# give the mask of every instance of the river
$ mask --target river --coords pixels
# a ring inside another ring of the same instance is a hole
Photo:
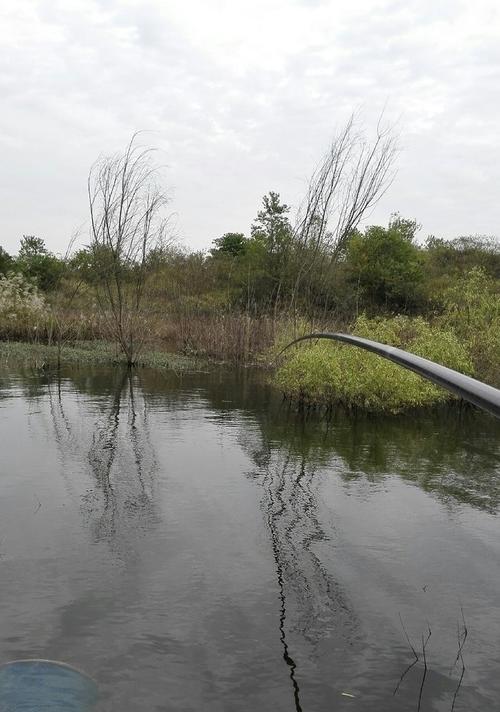
[[[335,413],[328,419],[292,411],[257,373],[223,371],[189,374],[82,367],[55,373],[3,369],[0,373],[0,663],[19,658],[56,658],[83,669],[97,681],[101,695],[98,711],[304,712],[437,710],[488,710],[500,708],[500,426],[492,417],[465,408],[385,418]]]

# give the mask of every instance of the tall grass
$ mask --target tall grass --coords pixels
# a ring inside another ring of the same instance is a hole
[[[188,311],[179,311],[174,315],[167,315],[163,318],[152,319],[150,323],[153,343],[162,345],[169,350],[186,355],[192,355],[210,360],[239,364],[255,363],[259,356],[271,346],[274,340],[275,324],[270,317],[254,317],[240,312],[232,313],[228,312],[200,313]]]

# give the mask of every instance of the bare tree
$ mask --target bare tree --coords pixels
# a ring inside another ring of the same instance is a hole
[[[112,335],[120,346],[130,366],[134,363],[144,343],[145,334],[144,315],[145,293],[147,274],[147,259],[151,250],[162,245],[165,239],[167,222],[164,209],[169,199],[158,182],[159,168],[152,162],[152,149],[142,149],[136,143],[138,134],[134,134],[123,154],[99,159],[90,170],[88,181],[88,193],[91,222],[91,248],[96,274],[96,292],[98,303]]]
[[[351,115],[345,126],[333,140],[330,147],[311,177],[304,200],[299,212],[294,232],[299,257],[297,274],[292,300],[293,304],[303,277],[323,260],[326,253],[329,259],[336,259],[344,250],[349,237],[369,211],[381,198],[394,179],[394,162],[397,152],[397,140],[393,127],[383,127],[382,115],[378,122],[374,139],[370,142],[356,124],[355,116]]]

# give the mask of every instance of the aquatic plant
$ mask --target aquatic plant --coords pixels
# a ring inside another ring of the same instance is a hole
[[[372,411],[398,412],[405,409],[432,405],[450,399],[450,394],[419,376],[375,355],[344,344],[327,342],[321,342],[301,346],[287,357],[274,376],[274,381],[288,398],[306,405],[330,406],[339,403],[351,408],[356,407]],[[353,330],[354,334],[404,349],[469,375],[473,373],[473,365],[466,346],[462,345],[453,331],[431,325],[422,318],[399,317],[369,319],[364,315],[356,320]]]

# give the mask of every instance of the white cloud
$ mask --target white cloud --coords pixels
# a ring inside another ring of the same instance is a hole
[[[54,251],[63,251],[69,235],[86,220],[86,177],[90,165],[100,153],[118,151],[138,128],[152,131],[142,139],[159,147],[168,183],[174,187],[174,203],[181,233],[192,247],[208,247],[211,240],[227,230],[247,231],[264,192],[278,189],[287,202],[297,204],[308,175],[336,129],[354,109],[361,108],[367,127],[372,126],[385,105],[387,119],[400,121],[403,148],[396,181],[370,219],[385,222],[394,209],[418,218],[426,231],[446,236],[471,232],[500,233],[500,206],[496,200],[500,158],[500,51],[498,47],[500,15],[495,1],[378,0],[348,3],[337,1],[248,0],[124,1],[104,0],[24,1],[4,0],[0,13],[0,89],[3,99],[0,115],[0,187],[4,198],[0,244],[14,252],[22,233],[39,233]]]

